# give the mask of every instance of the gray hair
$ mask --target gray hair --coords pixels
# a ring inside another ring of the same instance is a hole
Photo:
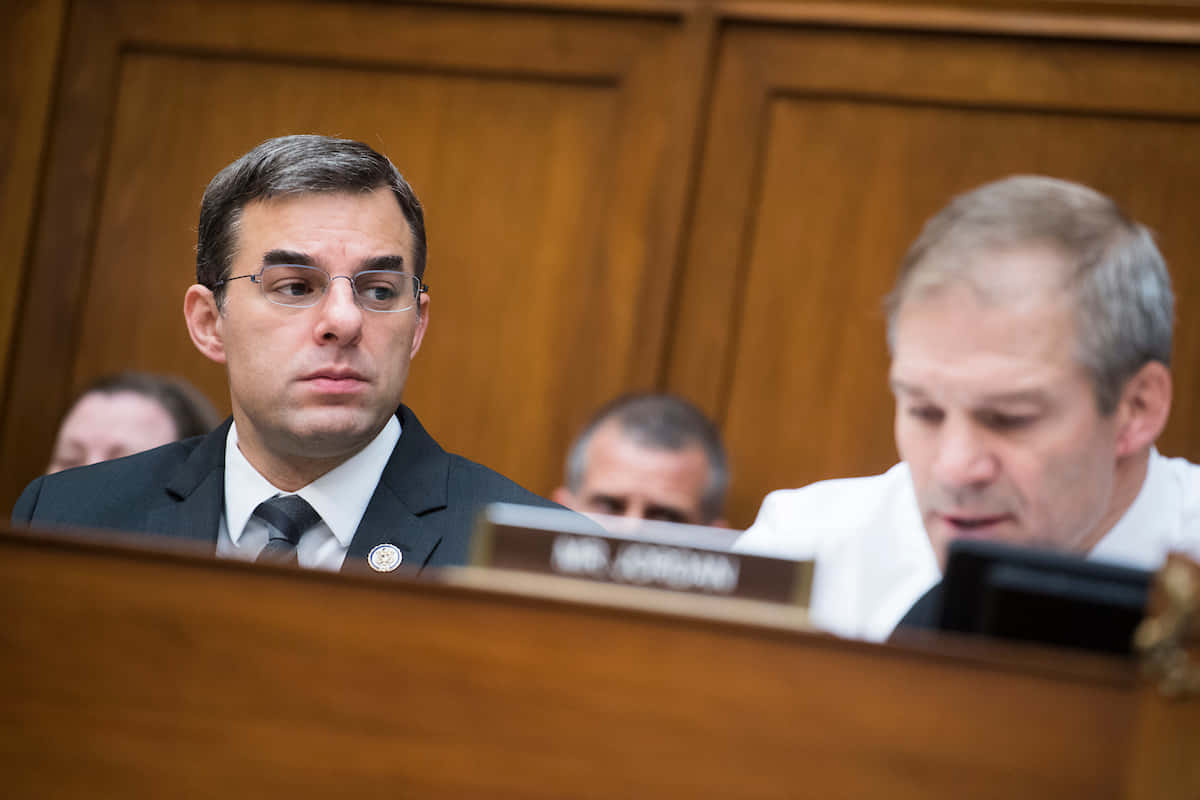
[[[422,207],[414,192],[390,160],[362,142],[315,135],[290,135],[267,140],[221,170],[210,182],[202,199],[198,231],[196,281],[213,291],[219,306],[223,298],[223,288],[217,282],[229,277],[242,211],[251,202],[280,196],[332,192],[367,192],[386,187],[392,191],[410,227],[413,241],[413,264],[406,268],[423,278],[426,256],[426,234]]]
[[[1149,230],[1129,218],[1111,199],[1087,187],[1067,181],[1037,176],[1015,176],[985,185],[958,196],[927,222],[903,260],[897,282],[887,301],[889,347],[893,349],[897,316],[904,301],[955,281],[965,281],[981,294],[987,294],[989,278],[970,255],[980,251],[1041,244],[1052,247],[1069,265],[1060,285],[1073,297],[1077,332],[1077,359],[1092,375],[1099,410],[1106,415],[1114,412],[1126,381],[1151,360],[1170,365],[1174,302],[1168,270]]]
[[[695,444],[704,450],[709,466],[709,479],[700,505],[706,523],[718,519],[722,513],[730,476],[725,449],[716,426],[696,407],[682,398],[670,394],[638,393],[624,395],[603,406],[592,418],[570,446],[566,461],[566,483],[571,492],[579,492],[587,469],[588,448],[593,435],[600,426],[611,420],[617,423],[623,433],[645,447],[676,452]]]

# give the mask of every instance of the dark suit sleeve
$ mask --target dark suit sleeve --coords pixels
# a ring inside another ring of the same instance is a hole
[[[30,483],[21,494],[13,509],[11,518],[14,523],[31,523],[43,482],[43,477],[39,477]]]

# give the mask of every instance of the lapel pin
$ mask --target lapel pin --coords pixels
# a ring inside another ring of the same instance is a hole
[[[376,546],[370,550],[367,559],[371,568],[378,572],[392,572],[402,563],[402,553],[394,544],[384,543]]]

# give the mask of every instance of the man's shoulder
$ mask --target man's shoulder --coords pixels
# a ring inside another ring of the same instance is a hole
[[[483,465],[457,454],[447,453],[450,462],[449,483],[452,499],[473,499],[479,503],[502,502],[558,508],[559,506],[523,487],[511,479]]]
[[[489,468],[456,454],[445,453],[444,493],[438,493],[443,504],[431,509],[428,516],[423,515],[429,530],[439,533],[442,538],[426,566],[444,566],[468,563],[471,537],[481,510],[491,503],[508,503],[547,507],[559,507],[549,501],[525,489],[513,481]]]
[[[843,540],[849,536],[894,527],[899,520],[920,522],[908,467],[902,461],[883,474],[865,477],[825,480],[801,488],[772,491],[764,500],[754,523],[738,541],[738,549],[763,551],[791,557],[810,558],[830,539]]]
[[[937,580],[937,564],[925,533],[907,465],[901,462],[885,473],[870,477],[822,481],[799,489],[774,492],[766,498],[755,523],[737,543],[737,549],[788,558],[817,560],[809,619],[818,627],[847,637],[884,640],[908,608]]]
[[[425,481],[445,482],[447,505],[472,507],[494,502],[504,502],[557,507],[557,505],[527,490],[498,472],[462,456],[447,451],[429,434],[411,409],[402,405],[397,412],[402,424],[402,432],[389,468],[398,484],[419,473]]]
[[[1167,457],[1156,452],[1154,457],[1170,477],[1188,492],[1188,497],[1200,502],[1200,465],[1181,457]]]
[[[872,476],[825,480],[801,488],[772,491],[764,500],[755,525],[762,521],[785,521],[829,527],[856,529],[874,520],[881,514],[889,514],[906,501],[914,502],[910,473],[907,464],[900,462],[884,473]]]
[[[12,517],[14,521],[68,525],[99,526],[114,526],[144,505],[149,498],[162,493],[165,483],[176,467],[186,461],[203,437],[196,437],[121,458],[38,477],[26,487],[14,507]]]

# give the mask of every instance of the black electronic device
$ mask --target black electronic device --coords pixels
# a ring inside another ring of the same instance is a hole
[[[941,607],[939,625],[940,629],[1115,653],[1131,653],[1133,633],[1143,615],[1152,576],[1151,572],[1060,553],[981,541],[960,540],[951,543],[941,590]]]

